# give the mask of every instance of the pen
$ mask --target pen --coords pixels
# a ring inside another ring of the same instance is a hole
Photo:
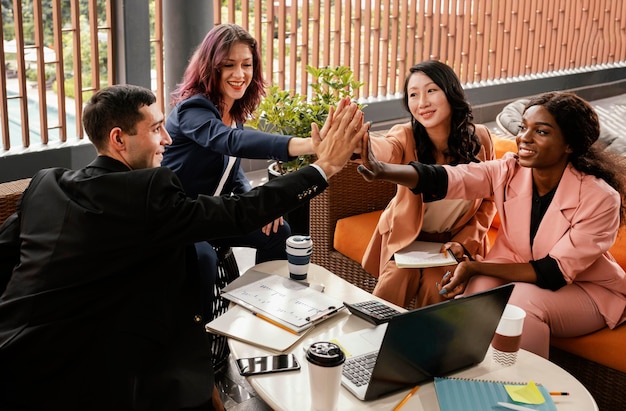
[[[315,322],[326,318],[336,313],[345,306],[336,307],[332,306],[330,306],[327,310],[321,311],[319,311],[315,316],[305,317],[306,321]]]
[[[570,395],[569,392],[550,392],[548,393],[552,396],[566,396]]]
[[[535,411],[534,409],[527,407],[515,404],[504,402],[498,402],[497,404],[500,406],[514,410],[521,411]]]
[[[415,386],[397,405],[393,410],[393,411],[397,411],[401,409],[415,393],[419,388],[419,386]]]
[[[291,329],[261,314],[252,312],[254,315],[278,327],[295,335],[299,335],[298,333]]]

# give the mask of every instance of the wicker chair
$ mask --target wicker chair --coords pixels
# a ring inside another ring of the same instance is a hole
[[[0,224],[4,222],[9,216],[15,212],[18,202],[21,198],[23,192],[27,187],[30,182],[30,179],[21,179],[0,184]]]
[[[312,256],[312,262],[322,266],[351,283],[371,293],[376,285],[376,279],[368,273],[361,267],[360,263],[350,259],[334,249],[333,242],[335,226],[338,219],[373,211],[384,209],[396,191],[396,185],[383,181],[365,182],[356,169],[356,164],[348,164],[344,169],[329,180],[329,187],[321,194],[311,200],[310,219],[310,233],[314,243],[314,252]]]

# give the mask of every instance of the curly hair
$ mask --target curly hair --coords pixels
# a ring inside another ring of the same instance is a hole
[[[451,129],[448,139],[448,154],[453,160],[449,163],[453,165],[462,163],[479,162],[476,156],[480,150],[481,144],[475,133],[475,129],[471,107],[466,98],[464,91],[456,74],[450,66],[435,60],[428,60],[412,66],[405,80],[403,102],[405,109],[410,112],[408,100],[408,82],[415,73],[421,72],[427,76],[444,91],[452,112]],[[424,126],[411,115],[411,121],[413,133],[416,143],[418,157],[420,162],[431,164],[435,163],[434,152],[435,148]]]
[[[607,150],[598,140],[600,133],[600,122],[597,114],[589,103],[575,94],[567,92],[547,92],[531,98],[525,107],[524,112],[533,106],[542,106],[552,115],[558,126],[565,141],[570,147],[572,152],[569,156],[569,161],[575,169],[583,173],[602,179],[620,194],[622,201],[620,212],[620,225],[626,224],[626,157]]]
[[[231,115],[237,123],[243,123],[254,111],[265,94],[265,83],[262,70],[260,53],[257,41],[243,28],[235,24],[220,24],[211,29],[194,52],[186,69],[182,81],[171,95],[172,99],[172,105],[198,94],[202,94],[212,102],[223,114],[223,98],[219,85],[223,61],[227,58],[232,46],[237,43],[243,43],[249,46],[252,54],[253,64],[253,71],[252,80],[245,93],[241,99],[236,100],[230,111]]]

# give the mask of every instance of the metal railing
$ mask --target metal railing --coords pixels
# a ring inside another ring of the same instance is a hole
[[[411,65],[426,59],[438,59],[452,66],[466,87],[478,87],[495,83],[517,81],[535,76],[558,76],[571,71],[590,71],[605,67],[626,65],[626,2],[619,0],[347,0],[340,1],[304,0],[215,0],[214,5],[214,23],[233,22],[241,25],[255,36],[261,45],[266,79],[282,88],[309,95],[307,66],[349,66],[358,80],[365,83],[354,96],[364,101],[378,101],[397,97],[401,93],[405,75]],[[0,63],[6,68],[0,78],[0,128],[3,148],[38,145],[46,146],[84,138],[80,120],[83,101],[93,90],[114,82],[113,27],[111,0],[65,0],[61,7],[61,0],[31,0],[26,14],[21,1],[15,0],[10,14],[0,3],[3,18],[1,34]],[[162,107],[166,104],[163,82],[163,57],[162,0],[147,0],[151,4],[153,21],[154,68],[156,75],[155,91]],[[7,58],[7,44],[15,49],[15,68]],[[30,16],[28,22],[34,29],[26,35],[24,29],[24,16]],[[4,41],[9,31],[16,45]],[[35,70],[34,80],[27,80],[27,72]],[[42,18],[50,10],[53,20]],[[73,91],[69,100],[67,90],[70,85]],[[57,81],[71,76],[69,81]],[[14,138],[17,132],[22,141]]]

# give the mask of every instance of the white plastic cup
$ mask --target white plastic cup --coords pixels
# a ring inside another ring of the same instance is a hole
[[[307,278],[308,270],[312,253],[313,244],[310,236],[295,235],[288,238],[286,242],[286,249],[290,278],[297,280],[303,280]]]
[[[333,411],[337,409],[339,391],[341,386],[341,381],[343,365],[345,361],[345,355],[339,346],[331,342],[320,341],[312,344],[307,350],[306,357],[308,365],[310,386],[311,410],[318,411]]]
[[[495,333],[491,344],[493,348],[493,359],[498,363],[505,366],[510,366],[515,364],[520,346],[524,320],[526,313],[523,309],[515,305],[507,304],[501,318]]]

